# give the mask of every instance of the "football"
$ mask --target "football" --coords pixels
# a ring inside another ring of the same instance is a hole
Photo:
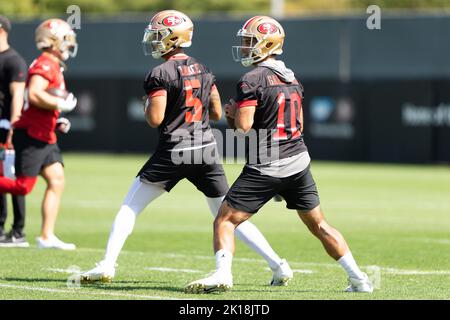
[[[50,88],[46,90],[46,92],[54,96],[61,98],[66,99],[69,94],[69,92],[65,90],[58,88]]]

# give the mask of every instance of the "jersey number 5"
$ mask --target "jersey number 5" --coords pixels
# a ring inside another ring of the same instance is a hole
[[[193,89],[197,89],[201,87],[200,79],[192,79],[190,80],[184,80],[184,89],[186,92],[186,97],[185,106],[189,108],[185,115],[185,120],[187,123],[198,122],[202,121],[202,117],[203,107],[201,100],[197,97],[193,97]]]
[[[277,128],[277,132],[273,135],[275,141],[292,139],[297,138],[301,136],[302,126],[302,106],[301,99],[300,95],[296,92],[290,93],[290,125],[285,123],[285,107],[286,101],[284,92],[280,92],[277,98],[277,102],[279,106],[278,113]],[[288,125],[288,130],[291,134],[290,138],[285,130]],[[299,123],[299,126],[296,124]]]

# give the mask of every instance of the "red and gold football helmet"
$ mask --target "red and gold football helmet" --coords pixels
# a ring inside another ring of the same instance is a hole
[[[175,10],[165,10],[154,15],[150,22],[150,24],[146,27],[142,43],[143,43],[144,55],[152,55],[153,58],[157,59],[179,47],[190,47],[193,33],[193,24],[190,18],[185,14]]]
[[[232,51],[234,60],[242,63],[246,67],[250,66],[262,60],[271,55],[279,55],[283,52],[282,48],[285,36],[284,30],[280,23],[268,16],[255,16],[245,22],[242,28],[238,31],[237,36],[241,38],[241,46],[232,46]]]
[[[35,31],[35,37],[36,45],[39,50],[52,49],[59,52],[62,60],[66,60],[70,57],[76,57],[78,46],[75,33],[66,21],[59,19],[48,19],[40,24]]]

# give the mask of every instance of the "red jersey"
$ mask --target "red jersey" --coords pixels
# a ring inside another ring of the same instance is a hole
[[[26,83],[25,103],[23,108],[21,117],[13,124],[14,128],[26,129],[29,136],[35,139],[51,144],[57,143],[57,138],[55,133],[56,121],[59,116],[59,110],[48,110],[37,107],[28,102],[28,89],[30,78],[34,75],[40,75],[50,82],[47,89],[56,88],[66,90],[66,87],[61,67],[58,62],[52,59],[44,53],[31,63],[28,73]]]

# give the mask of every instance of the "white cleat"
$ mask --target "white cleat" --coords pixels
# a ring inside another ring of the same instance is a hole
[[[370,280],[367,275],[367,274],[364,273],[364,279],[349,278],[348,281],[349,281],[349,285],[346,289],[345,291],[348,292],[355,292],[372,293],[373,291],[373,286]]]
[[[233,287],[233,282],[231,273],[227,273],[229,274],[215,272],[211,276],[189,283],[185,288],[185,293],[199,294],[203,293],[224,292],[228,291]]]
[[[81,273],[80,278],[80,282],[83,283],[88,283],[101,282],[105,283],[112,282],[113,279],[115,275],[115,267],[113,266],[107,265],[102,261],[98,263],[96,263],[96,267],[88,271]]]
[[[271,271],[273,271],[273,276],[270,285],[275,286],[287,286],[289,281],[293,278],[293,272],[292,270],[285,259],[282,259],[279,266],[275,269]]]
[[[37,247],[41,249],[51,249],[70,250],[75,250],[76,248],[75,244],[70,243],[66,243],[57,238],[54,234],[47,239],[45,240],[40,237],[36,238],[37,242]]]

